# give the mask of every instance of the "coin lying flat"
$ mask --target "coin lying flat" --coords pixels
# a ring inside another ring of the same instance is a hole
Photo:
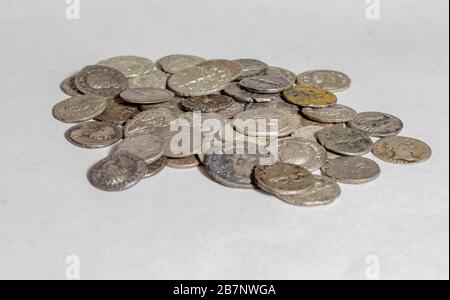
[[[336,104],[338,98],[333,94],[320,88],[314,87],[296,86],[288,90],[284,91],[283,96],[290,102],[296,105],[303,107],[309,107],[318,108],[327,107]]]
[[[112,68],[104,66],[89,66],[84,68],[80,73],[76,75],[75,80],[76,87],[83,93],[87,95],[97,95],[105,97],[113,98],[119,95],[120,93],[128,88],[128,80],[123,74],[116,70]]]
[[[405,137],[398,136],[394,137],[390,137],[384,138],[378,141],[375,145],[373,150],[373,154],[378,158],[382,160],[390,163],[401,164],[407,164],[411,165],[423,163],[427,161],[431,158],[432,154],[432,150],[428,145],[421,141],[416,139]]]
[[[172,97],[174,98],[169,99],[168,101],[156,104],[141,105],[140,107],[142,111],[161,108],[165,108],[171,111],[177,115],[184,113],[185,111],[183,110],[182,101],[184,101],[184,98]]]
[[[326,163],[327,159],[327,152],[324,147],[323,147],[314,141],[297,138],[288,138],[279,141],[278,146],[279,144],[278,154],[280,162],[297,165],[302,167],[310,171],[314,171],[319,169]]]
[[[129,83],[129,87],[130,89],[137,88],[160,88],[165,89],[167,86],[167,82],[170,75],[158,69],[155,69],[145,75],[134,77],[128,79]]]
[[[200,161],[198,160],[196,156],[188,156],[190,157],[175,159],[171,159],[173,158],[168,159],[168,164],[166,165],[170,168],[177,169],[190,169],[198,167],[200,165]]]
[[[321,168],[323,175],[327,176],[338,182],[342,183],[351,184],[361,184],[369,182],[374,180],[379,177],[381,171],[379,165],[375,162],[367,158],[361,157],[341,157],[329,161]]]
[[[102,148],[110,146],[118,142],[122,139],[123,135],[123,130],[118,126],[101,122],[94,121],[79,124],[74,126],[67,131],[65,135],[68,141],[74,145],[82,148],[93,149]]]
[[[349,156],[359,156],[367,154],[371,152],[373,148],[373,142],[371,138],[364,133],[357,130],[346,128],[327,128],[317,132],[316,136],[320,144],[330,151],[339,154]]]
[[[91,184],[98,189],[109,192],[122,191],[136,185],[145,175],[147,171],[147,165],[143,159],[129,153],[119,153],[106,158],[98,163],[89,170],[88,178]]]
[[[160,159],[163,155],[165,143],[164,139],[158,136],[150,135],[141,135],[139,136],[132,137],[124,140],[114,148],[113,153],[118,153],[127,152],[135,155],[139,157],[144,160],[148,165]]]
[[[299,138],[313,141],[317,141],[316,137],[316,133],[326,128],[327,127],[316,125],[309,125],[307,126],[302,126],[293,132],[291,136],[297,138]]]
[[[395,136],[399,134],[402,130],[404,126],[402,121],[396,117],[388,114],[377,112],[364,112],[358,114],[355,118],[348,123],[348,126],[366,133],[370,136],[377,137],[386,137]]]
[[[300,116],[301,122],[301,126],[320,126],[324,128],[335,127],[344,127],[344,124],[342,123],[325,123],[313,121],[306,118],[301,115]]]
[[[296,74],[290,71],[283,68],[271,66],[270,68],[266,70],[265,75],[268,75],[282,77],[288,80],[291,84],[292,87],[295,84],[296,80]]]
[[[124,130],[125,137],[131,137],[146,134],[152,134],[161,131],[165,131],[170,130],[171,123],[177,119],[177,115],[173,112],[167,109],[163,108],[159,108],[145,111],[140,113],[126,123]]]
[[[91,95],[85,95],[81,96],[76,96],[63,101],[54,106],[53,110],[53,114],[55,118],[65,123],[79,123],[91,120],[102,114],[105,109],[107,105],[107,101],[103,97]]]
[[[287,79],[283,77],[278,76],[266,75],[261,75],[259,76],[247,77],[240,81],[240,86],[246,90],[251,92],[265,94],[272,94],[281,92],[290,88],[294,84]]]
[[[71,76],[66,79],[60,84],[60,88],[63,92],[69,96],[79,96],[84,94],[80,91],[78,89],[75,84],[75,76]]]
[[[262,94],[249,92],[245,90],[241,87],[239,83],[235,82],[233,82],[226,86],[223,91],[226,94],[232,97],[237,101],[252,103],[255,102],[261,103],[266,102],[270,102],[280,97],[280,93],[272,94]]]
[[[297,78],[297,84],[300,86],[309,86],[318,87],[326,90],[332,92],[339,92],[344,91],[350,88],[351,84],[351,79],[346,75],[340,72],[329,70],[314,70],[316,71],[311,71],[300,74]]]
[[[174,97],[174,93],[170,91],[165,89],[155,88],[137,88],[135,89],[129,89],[121,93],[120,95],[122,99],[129,103],[138,104],[156,104],[160,103],[165,102]]]
[[[147,171],[144,177],[145,178],[149,178],[154,176],[161,172],[167,165],[168,161],[168,159],[167,158],[163,156],[158,160],[150,164],[147,164]]]
[[[353,109],[349,107],[342,105],[337,104],[328,107],[322,108],[311,108],[309,107],[303,108],[302,113],[308,118],[314,121],[325,123],[346,123],[351,121],[355,119],[358,113]]]
[[[242,71],[241,76],[236,80],[241,80],[245,78],[263,74],[269,67],[267,64],[259,60],[251,59],[239,59],[234,61],[238,63],[242,66]]]
[[[243,70],[242,66],[238,63],[233,61],[220,59],[216,59],[212,60],[207,60],[197,65],[200,66],[210,66],[228,69],[231,75],[232,79],[233,80],[237,79],[241,74]]]
[[[230,106],[224,109],[217,112],[219,115],[226,119],[232,119],[244,111],[245,111],[245,104],[235,101],[232,102],[234,103]]]
[[[290,103],[287,102],[281,98],[280,94],[275,94],[271,97],[269,102],[264,102],[258,103],[256,102],[247,104],[246,109],[246,110],[261,109],[280,110],[284,110],[297,113],[299,112],[299,107]],[[300,114],[299,117],[301,117]]]
[[[159,132],[160,136],[165,140],[164,149],[164,156],[170,159],[176,159],[187,158],[196,155],[201,152],[202,148],[202,133],[195,128],[183,127],[177,131],[171,131]]]
[[[156,68],[155,64],[150,60],[146,58],[134,56],[118,56],[104,60],[98,63],[98,65],[106,66],[115,69],[121,73],[128,78],[142,76],[151,72]]]
[[[176,73],[185,69],[190,68],[199,64],[206,60],[203,58],[191,55],[187,55],[175,54],[176,55],[171,55],[161,58],[158,62],[159,66],[161,67],[164,72],[172,74]]]
[[[135,116],[140,112],[136,106],[124,104],[121,100],[114,99],[112,100],[107,100],[107,104],[105,109],[102,114],[95,118],[98,121],[119,125],[123,125],[124,124]]]
[[[212,113],[220,111],[225,109],[231,106],[235,101],[230,97],[222,95],[211,95],[207,96],[193,97],[187,99],[182,102],[183,107],[188,111],[208,113]]]

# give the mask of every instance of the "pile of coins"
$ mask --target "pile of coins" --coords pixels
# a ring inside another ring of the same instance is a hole
[[[112,146],[111,154],[90,169],[88,179],[93,186],[104,191],[122,191],[149,177],[154,176],[166,167],[181,169],[205,167],[212,180],[227,187],[249,189],[258,188],[290,204],[301,206],[317,206],[333,203],[341,194],[340,184],[360,184],[372,181],[380,175],[381,170],[377,162],[363,156],[371,152],[379,159],[389,163],[402,164],[418,164],[426,161],[433,155],[430,147],[416,139],[399,136],[404,123],[395,116],[379,112],[358,112],[351,108],[337,103],[337,93],[350,89],[351,79],[341,72],[326,70],[309,71],[298,75],[280,67],[272,67],[261,61],[253,59],[225,60],[221,59],[209,60],[189,55],[168,55],[155,63],[146,58],[131,56],[114,57],[86,67],[61,83],[61,90],[72,97],[59,103],[53,109],[54,117],[63,122],[77,124],[65,133],[67,140],[78,147],[94,149]],[[181,153],[174,151],[172,141],[177,132],[171,131],[171,124],[178,119],[187,120],[192,140],[192,131],[198,130],[202,136],[213,136],[232,148],[236,139],[248,140],[255,136],[264,149],[276,144],[278,156],[274,164],[261,164],[262,154],[206,151],[205,147],[192,147]],[[277,122],[277,132],[253,130],[241,125],[247,120]],[[197,112],[202,113],[203,118],[219,120],[221,126],[219,130],[207,130],[193,121]],[[232,131],[232,138],[223,133]]]

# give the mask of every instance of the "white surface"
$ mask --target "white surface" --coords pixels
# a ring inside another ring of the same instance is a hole
[[[365,18],[365,0],[237,0],[217,1],[195,0],[82,0],[81,21],[65,20],[65,1],[0,0],[0,51],[2,112],[0,176],[0,278],[65,279],[65,257],[74,254],[81,258],[81,276],[85,279],[325,279],[366,279],[367,256],[379,256],[382,279],[449,279],[449,180],[448,0],[381,0],[381,20],[371,22]],[[52,106],[66,97],[57,89],[61,80],[84,66],[114,55],[135,54],[156,59],[169,53],[189,53],[211,58],[257,57],[274,65],[285,67],[297,72],[318,68],[333,68],[349,73],[354,81],[351,91],[339,95],[340,101],[361,111],[378,110],[399,116],[406,124],[403,135],[424,139],[434,150],[433,160],[423,166],[409,167],[381,164],[383,174],[376,182],[362,186],[343,186],[343,197],[327,208],[305,209],[288,206],[272,197],[253,191],[227,189],[211,181],[198,170],[184,171],[168,170],[124,193],[110,194],[94,190],[85,179],[88,168],[106,155],[107,150],[91,151],[79,149],[66,142],[63,133],[69,127],[54,120],[51,115]]]

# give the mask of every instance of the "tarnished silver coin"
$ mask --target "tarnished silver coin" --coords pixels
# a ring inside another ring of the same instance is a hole
[[[132,137],[141,135],[146,134],[153,134],[162,131],[166,131],[170,130],[171,123],[177,119],[177,115],[173,112],[168,109],[164,108],[159,108],[145,111],[140,113],[126,123],[124,130],[125,137]]]
[[[272,94],[262,94],[249,92],[243,89],[238,82],[232,82],[224,88],[223,92],[228,95],[234,98],[236,101],[252,103],[255,102],[259,103],[270,102],[276,100],[276,98],[280,98],[280,93]]]
[[[129,87],[130,89],[137,88],[160,88],[165,89],[167,86],[167,82],[170,75],[158,69],[155,69],[148,73],[148,74],[136,77],[133,77],[128,79],[129,83]]]
[[[283,68],[271,66],[270,68],[266,70],[265,75],[275,76],[280,77],[282,77],[288,80],[291,82],[291,86],[295,84],[296,80],[296,74],[290,71]]]
[[[377,112],[364,112],[358,114],[355,118],[348,123],[349,127],[366,133],[370,136],[377,137],[386,137],[395,136],[399,134],[402,130],[404,126],[402,121],[396,117],[388,114]]]
[[[129,103],[138,104],[156,104],[165,102],[174,97],[174,93],[166,89],[154,88],[137,88],[135,89],[129,89],[121,93],[120,95],[123,100]]]
[[[178,72],[171,76],[168,81],[168,87],[178,95],[184,97],[205,96],[217,93],[224,89],[230,82],[232,79],[229,69],[221,68],[214,66],[195,66]]]
[[[167,166],[170,168],[175,169],[190,169],[198,167],[200,163],[199,159],[195,156],[188,156],[190,157],[174,159],[169,157]]]
[[[309,125],[307,126],[302,126],[297,129],[292,133],[292,137],[304,139],[313,141],[317,141],[316,137],[316,133],[326,128],[326,127],[315,125]]]
[[[119,99],[114,99],[110,100],[107,100],[107,104],[106,108],[101,115],[95,118],[98,121],[119,125],[123,125],[124,124],[138,114],[141,111],[135,106],[123,103],[123,101]]]
[[[174,54],[176,55],[171,55],[161,58],[158,62],[159,66],[161,67],[164,72],[168,73],[173,74],[186,69],[197,65],[205,61],[205,59],[197,56],[190,55]]]
[[[135,155],[128,153],[119,153],[106,158],[98,163],[89,170],[88,178],[91,184],[98,189],[109,192],[123,191],[137,184],[145,175],[147,171],[147,165],[144,160]]]
[[[341,194],[341,189],[339,185],[334,181],[328,177],[324,176],[314,176],[315,180],[313,185],[309,188],[303,191],[301,194],[292,196],[277,196],[282,200],[289,204],[297,206],[306,207],[314,207],[328,205],[334,202]]]
[[[161,131],[157,133],[163,138],[165,142],[164,147],[164,155],[168,158],[177,159],[186,158],[200,153],[202,149],[202,133],[198,129],[189,127],[180,127],[178,131]]]
[[[373,142],[371,138],[366,134],[360,131],[354,129],[346,128],[327,128],[318,132],[316,136],[320,144],[330,151],[339,154],[349,156],[361,156],[367,154],[371,152],[373,148]]]
[[[209,96],[191,97],[187,99],[182,102],[183,107],[188,111],[207,113],[214,113],[225,109],[231,106],[235,101],[230,97],[223,95],[207,95]]]
[[[76,75],[75,80],[76,87],[83,93],[87,95],[98,95],[104,97],[113,98],[119,95],[120,93],[128,88],[128,81],[126,77],[121,73],[115,69],[109,67],[103,66],[89,66],[84,68],[80,73]]]
[[[429,160],[432,156],[432,149],[422,141],[407,137],[398,136],[394,137],[388,137],[380,140],[374,145],[373,154],[378,158],[389,163],[413,165],[423,163]]]
[[[323,175],[327,176],[338,182],[342,183],[351,184],[361,184],[369,182],[374,180],[380,176],[381,170],[378,164],[372,160],[362,157],[341,157],[329,161],[321,168]]]
[[[113,149],[113,153],[118,153],[127,152],[135,155],[141,158],[148,164],[155,162],[163,156],[164,149],[165,143],[164,139],[158,136],[152,135],[142,135],[133,137],[124,140],[120,143]]]
[[[308,118],[314,121],[325,123],[346,123],[351,121],[355,119],[358,113],[353,109],[349,107],[342,105],[336,104],[331,106],[323,108],[311,108],[307,107],[302,109],[302,113]]]
[[[184,98],[174,97],[163,103],[154,104],[142,105],[140,107],[142,111],[150,110],[153,109],[164,108],[168,109],[177,115],[181,114],[185,112],[182,105],[182,101],[184,101]]]
[[[240,86],[246,90],[251,92],[265,94],[272,94],[279,93],[290,88],[294,84],[287,79],[283,77],[268,75],[258,75],[260,76],[247,77],[240,81]]]
[[[107,104],[106,99],[100,96],[90,95],[84,95],[82,96],[76,96],[63,101],[54,106],[53,110],[53,114],[55,118],[65,123],[79,123],[91,120],[97,117],[103,113],[106,108]]]
[[[98,65],[106,66],[115,69],[121,73],[128,78],[136,77],[145,75],[156,69],[155,64],[150,60],[146,58],[134,56],[118,56],[104,60],[98,63]]]
[[[79,96],[84,94],[76,87],[75,82],[75,75],[73,76],[71,76],[64,80],[60,85],[61,90],[66,94],[69,96]]]
[[[259,60],[251,59],[239,59],[234,61],[238,63],[242,66],[242,71],[241,76],[239,76],[237,80],[241,80],[245,78],[263,74],[269,67],[267,64]]]
[[[302,167],[310,171],[315,171],[319,169],[326,163],[327,159],[327,153],[326,149],[314,141],[297,138],[286,138],[288,139],[283,139],[278,142],[278,154],[280,162],[297,165]]]
[[[301,127],[310,126],[320,126],[324,128],[335,127],[343,127],[346,125],[342,123],[323,123],[310,120],[300,115],[301,123]]]
[[[207,60],[197,65],[200,66],[210,66],[228,69],[230,72],[232,79],[233,80],[237,79],[241,74],[243,70],[242,65],[234,61],[221,59],[215,59],[213,60]]]
[[[144,177],[145,178],[149,178],[154,176],[158,174],[167,166],[168,160],[167,158],[163,156],[158,160],[152,163],[147,165],[147,171]]]
[[[246,110],[260,109],[281,110],[285,110],[293,112],[295,112],[297,115],[299,111],[299,107],[290,103],[286,102],[281,96],[280,94],[273,94],[275,95],[271,95],[270,100],[269,102],[265,102],[257,103],[259,102],[250,103],[246,105]],[[301,118],[300,114],[299,117]],[[258,94],[261,95],[263,94]]]
[[[297,84],[301,86],[309,86],[318,87],[326,90],[332,92],[339,92],[344,91],[350,88],[351,84],[351,79],[347,75],[340,72],[329,70],[317,70],[313,71],[309,71],[299,75],[297,78]]]
[[[107,147],[112,145],[120,141],[123,137],[123,131],[121,127],[111,124],[100,122],[93,121],[79,124],[74,126],[67,131],[65,135],[68,141],[74,145],[82,148],[91,149],[95,149]]]
[[[224,109],[217,112],[220,115],[224,118],[227,119],[232,119],[240,113],[243,113],[241,112],[245,111],[245,104],[235,101],[232,102],[234,103],[230,106]]]

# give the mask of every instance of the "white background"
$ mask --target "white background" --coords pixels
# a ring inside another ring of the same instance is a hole
[[[229,0],[223,1],[191,0],[81,0],[81,21],[68,21],[65,16],[65,0],[0,0],[0,75],[2,123],[0,127],[0,279],[65,279],[65,257],[76,254],[81,260],[81,277],[87,279],[366,279],[367,257],[374,255],[380,259],[380,278],[385,279],[448,279],[449,275],[449,117],[448,0],[381,0],[381,20],[369,21],[365,16],[366,0]],[[353,78],[351,91],[339,95],[340,101],[361,111],[374,110],[398,115],[406,124],[403,135],[419,138],[430,144],[434,151],[433,159],[425,165],[410,167],[381,164],[383,174],[376,182],[362,186],[343,186],[342,198],[330,207],[310,209],[292,207],[260,192],[228,189],[214,183],[199,170],[179,171],[170,169],[126,192],[113,194],[101,192],[91,187],[85,178],[88,168],[107,154],[107,150],[81,150],[68,143],[63,135],[68,126],[53,120],[51,113],[52,105],[66,98],[58,89],[60,81],[85,66],[111,56],[134,54],[156,59],[170,53],[188,53],[210,58],[233,58],[256,57],[274,65],[288,68],[298,73],[309,69],[330,68],[344,71]]]

